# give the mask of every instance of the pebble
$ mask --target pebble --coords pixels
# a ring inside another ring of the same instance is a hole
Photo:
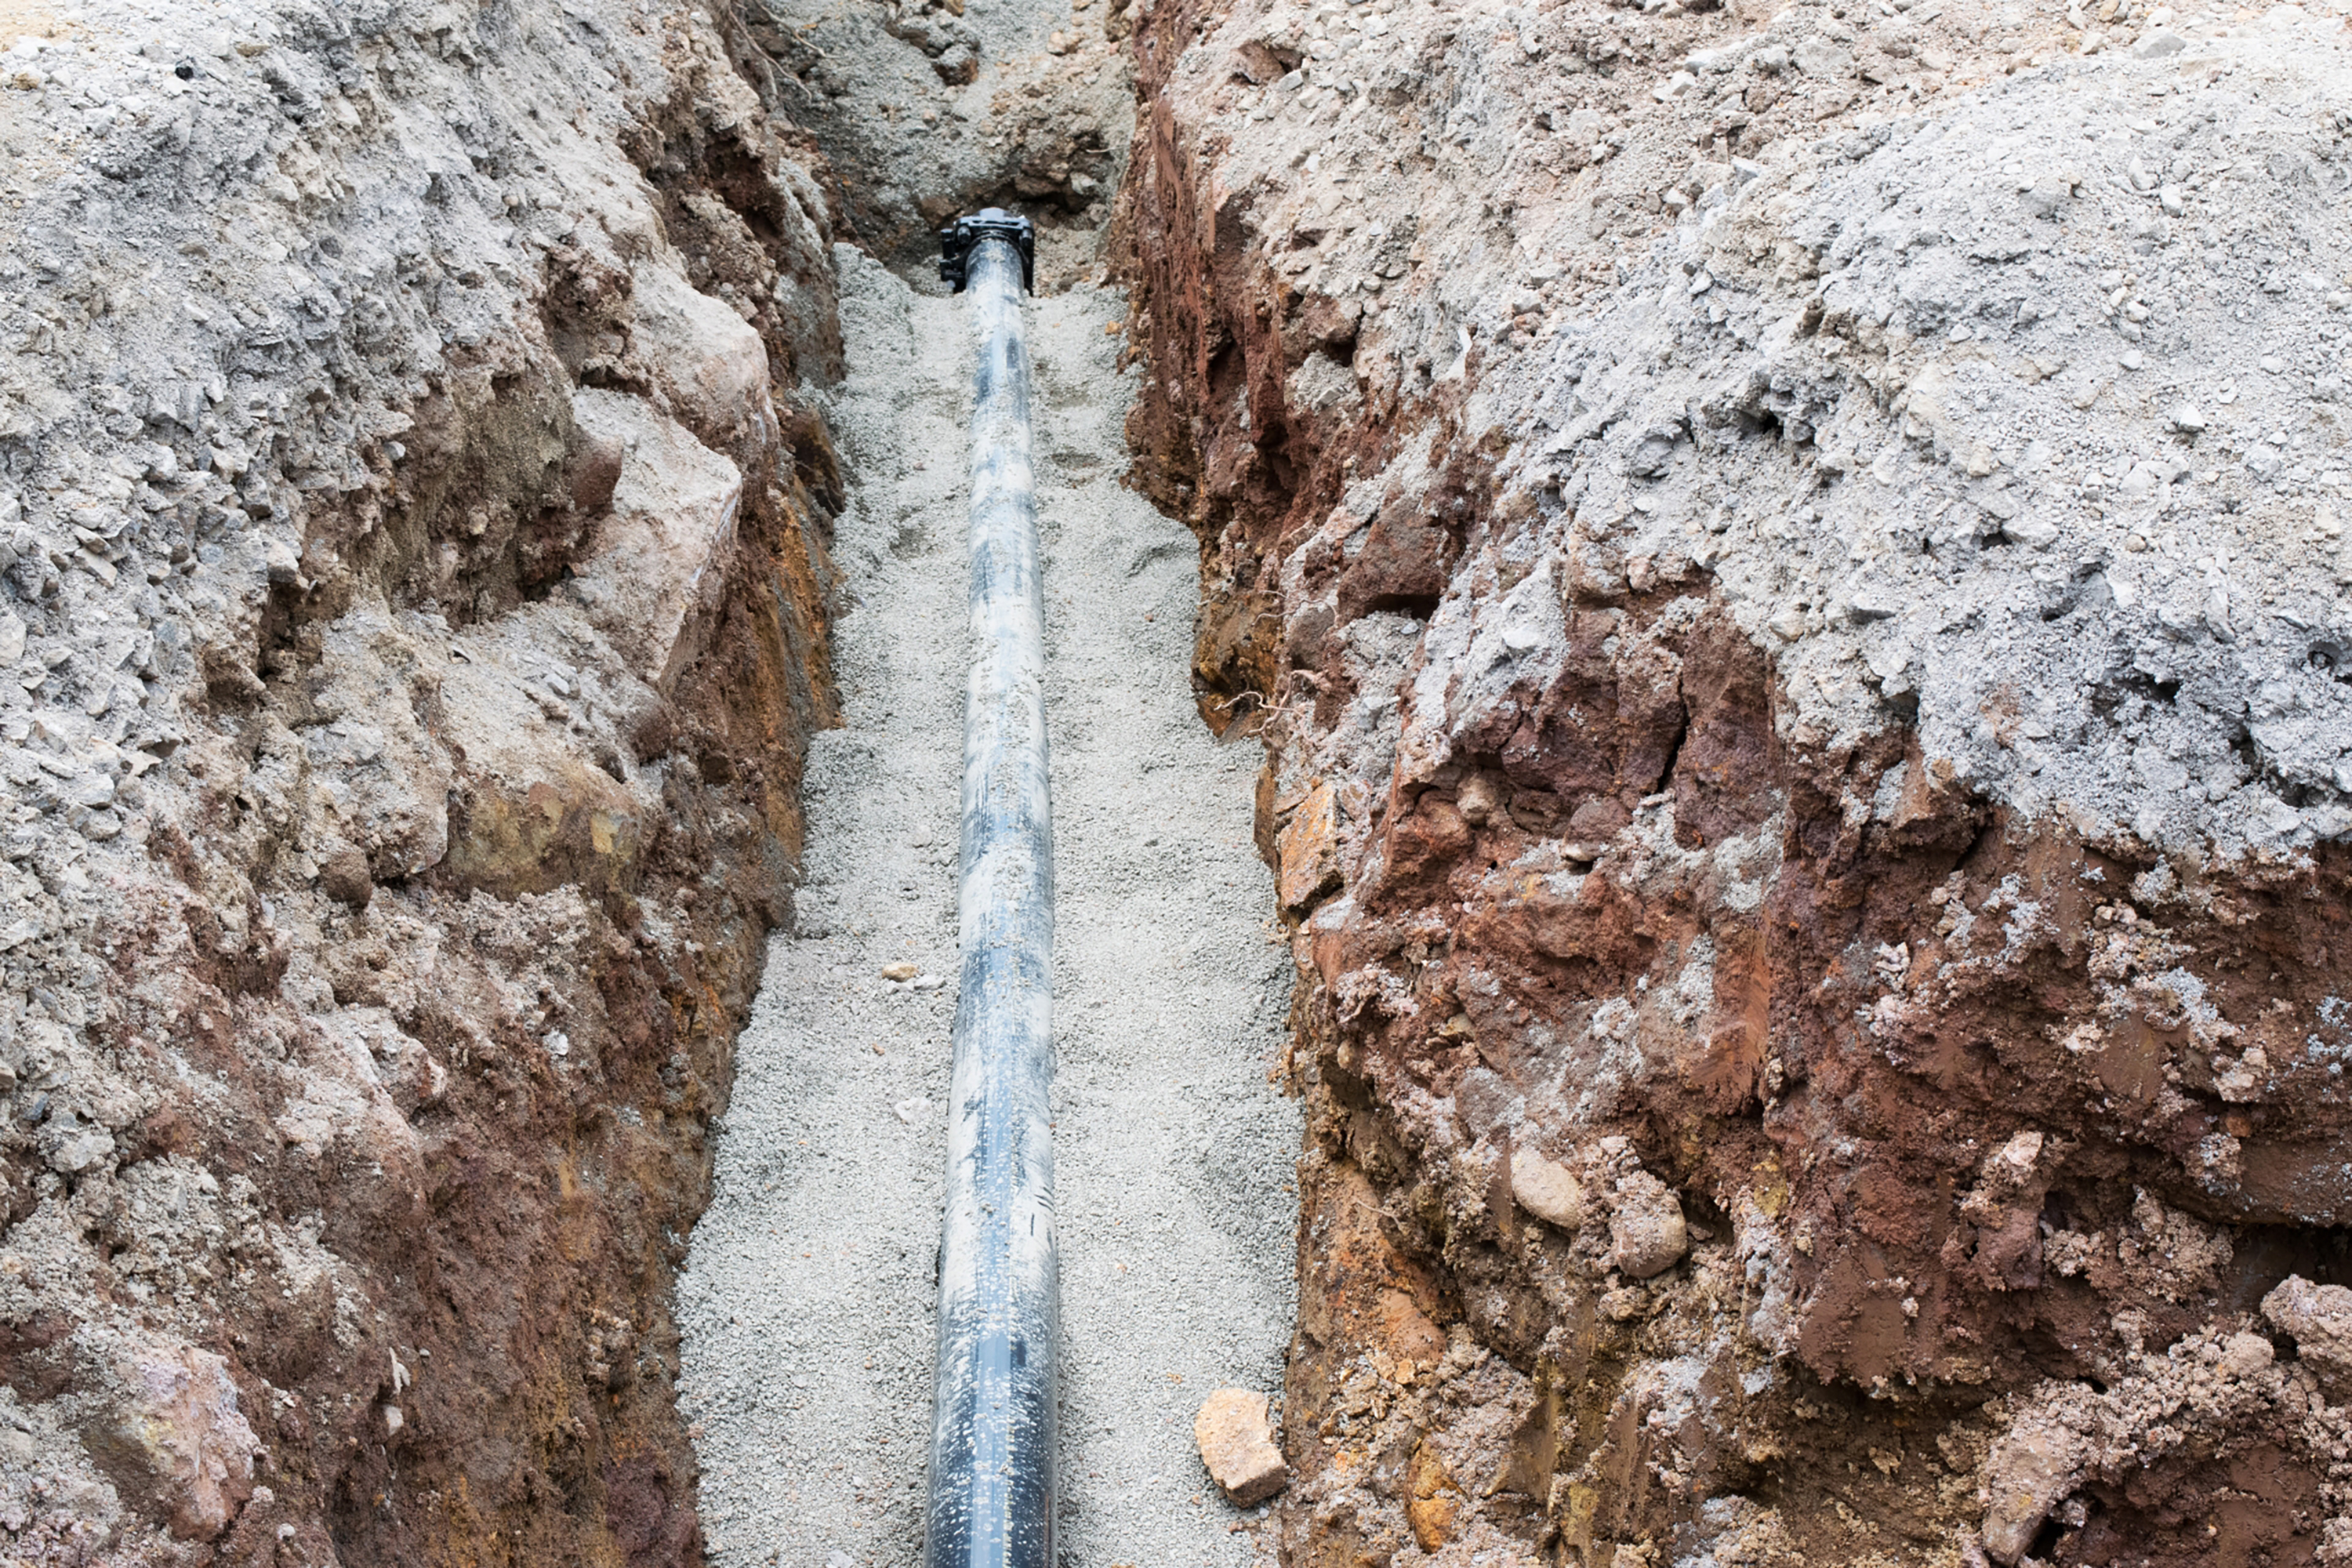
[[[1510,1184],[1513,1201],[1523,1210],[1560,1229],[1573,1231],[1583,1222],[1584,1200],[1580,1184],[1564,1166],[1530,1148],[1514,1148],[1510,1163]]]
[[[1900,612],[1905,602],[1901,595],[1890,589],[1867,587],[1854,591],[1848,600],[1851,616],[1856,622],[1869,622],[1890,618]]]
[[[2209,426],[2207,417],[2193,403],[2182,402],[2169,411],[2168,420],[2175,430],[2192,435],[2202,432]]]
[[[921,973],[919,965],[910,962],[900,961],[883,966],[878,973],[882,979],[902,984],[915,980]]]

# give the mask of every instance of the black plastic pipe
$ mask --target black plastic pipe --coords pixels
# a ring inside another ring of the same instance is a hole
[[[961,798],[959,998],[954,1020],[948,1183],[940,1259],[938,1349],[925,1551],[926,1568],[1054,1568],[1057,1293],[1049,1114],[1052,1055],[1051,965],[1054,888],[1044,683],[1043,603],[1031,458],[1029,371],[1022,312],[1034,255],[1028,221],[990,208],[945,230],[941,276],[970,295],[979,342],[971,431],[970,615],[976,651],[968,686]]]

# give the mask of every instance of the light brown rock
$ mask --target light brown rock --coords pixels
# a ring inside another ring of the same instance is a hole
[[[2297,1356],[2331,1391],[2352,1394],[2352,1289],[2332,1285],[2318,1285],[2300,1276],[2291,1276],[2263,1299],[2262,1310],[2270,1324],[2295,1340]]]
[[[128,1348],[117,1370],[122,1396],[110,1419],[85,1435],[90,1446],[116,1461],[117,1472],[136,1476],[168,1510],[170,1530],[179,1539],[210,1540],[225,1529],[254,1489],[254,1454],[262,1447],[240,1409],[237,1389],[222,1357],[187,1344],[142,1340]]]
[[[1683,1257],[1688,1247],[1687,1226],[1675,1194],[1662,1181],[1648,1173],[1637,1171],[1619,1182],[1611,1205],[1612,1264],[1631,1279],[1645,1279],[1664,1271]]]
[[[1195,1438],[1210,1476],[1236,1505],[1250,1506],[1279,1491],[1288,1482],[1287,1471],[1269,1418],[1267,1396],[1252,1391],[1228,1388],[1216,1391],[1202,1405],[1195,1419]]]
[[[1518,1207],[1542,1221],[1564,1230],[1575,1230],[1583,1221],[1585,1202],[1580,1184],[1564,1166],[1529,1148],[1513,1149],[1510,1163],[1511,1196]]]
[[[320,863],[320,888],[331,899],[354,910],[364,909],[371,900],[373,888],[370,867],[365,856],[355,847],[345,846],[333,851]]]
[[[2051,1508],[2075,1487],[2091,1449],[2086,1436],[2073,1424],[2039,1414],[2021,1421],[1996,1445],[1986,1467],[1985,1488],[1988,1503],[1980,1537],[1985,1553],[2000,1563],[2014,1563],[2030,1545]]]
[[[1279,863],[1278,889],[1285,907],[1302,910],[1342,880],[1338,862],[1338,807],[1335,794],[1328,783],[1318,783],[1309,792],[1277,838]]]
[[[1417,1543],[1425,1552],[1438,1552],[1453,1537],[1463,1498],[1459,1486],[1443,1458],[1425,1442],[1414,1451],[1409,1470],[1408,1520]]]

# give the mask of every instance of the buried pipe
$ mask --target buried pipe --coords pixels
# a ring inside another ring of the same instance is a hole
[[[1031,459],[1028,360],[1021,315],[1034,261],[1030,222],[991,207],[942,231],[941,278],[971,296],[978,342],[970,477],[970,616],[976,648],[968,685],[961,797],[959,995],[953,1026],[947,1194],[940,1254],[937,1365],[926,1524],[926,1568],[1053,1568],[1057,1296],[1049,1121],[1053,863],[1044,694],[1044,615]]]

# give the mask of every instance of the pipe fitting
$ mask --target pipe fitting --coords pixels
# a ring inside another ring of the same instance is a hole
[[[940,231],[941,248],[939,274],[956,294],[966,291],[970,260],[974,247],[987,238],[1002,239],[1013,245],[1020,258],[1024,293],[1034,293],[1034,231],[1032,220],[990,206],[973,215],[963,216]]]

